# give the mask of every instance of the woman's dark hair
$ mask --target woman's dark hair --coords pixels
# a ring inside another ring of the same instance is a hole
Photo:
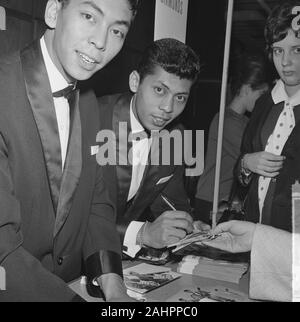
[[[190,47],[175,39],[169,38],[164,38],[156,41],[146,48],[143,54],[137,69],[141,81],[148,75],[154,74],[156,67],[160,67],[167,72],[175,75],[181,78],[190,80],[194,82],[197,80],[200,70],[200,63],[199,58],[195,52]]]
[[[240,91],[242,86],[248,84],[254,90],[259,89],[268,82],[268,64],[264,56],[260,54],[244,54],[231,63],[230,69],[231,67],[230,73],[231,95],[234,96],[238,95]]]
[[[300,0],[296,1],[292,0],[293,1],[287,1],[277,6],[273,9],[266,22],[265,30],[266,50],[269,58],[271,61],[273,56],[272,51],[272,47],[274,43],[283,40],[287,35],[289,30],[293,30],[292,27],[292,21],[297,16],[291,12],[295,6],[300,6]],[[300,36],[299,32],[295,31],[294,30],[296,38]]]

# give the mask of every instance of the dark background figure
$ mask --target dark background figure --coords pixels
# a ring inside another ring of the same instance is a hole
[[[223,136],[220,179],[219,196],[219,206],[229,201],[232,184],[234,179],[233,170],[240,153],[241,140],[245,129],[249,119],[246,115],[252,112],[256,101],[268,88],[267,64],[263,56],[256,54],[250,55],[243,55],[236,61],[232,67],[232,74],[230,77],[231,99],[226,108],[225,112]],[[211,123],[208,138],[208,146],[205,159],[205,166],[203,174],[200,176],[197,187],[195,199],[195,217],[205,222],[210,223],[210,215],[213,205],[215,176],[219,118],[218,112]]]

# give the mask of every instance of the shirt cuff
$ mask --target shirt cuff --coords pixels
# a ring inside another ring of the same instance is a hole
[[[133,258],[136,256],[136,255],[141,249],[140,245],[137,245],[136,241],[138,233],[144,224],[144,222],[132,221],[129,225],[126,231],[123,244],[123,253]]]
[[[292,283],[293,279],[292,272],[292,234],[286,231],[280,230],[270,226],[265,226],[257,223],[253,238],[251,254],[251,260],[250,283],[249,293],[251,298],[263,300],[282,301],[292,301]]]
[[[238,174],[239,172],[238,178],[240,183],[245,187],[247,187],[252,179],[252,174],[253,174],[250,170],[246,170],[244,167],[243,162],[244,164],[243,160],[244,156],[243,156],[239,163],[239,167]]]
[[[105,251],[103,250],[90,256],[85,262],[85,268],[86,272],[87,280],[92,282],[102,275],[112,273],[118,274],[123,279],[123,273],[121,257],[120,255],[114,252],[110,251]]]

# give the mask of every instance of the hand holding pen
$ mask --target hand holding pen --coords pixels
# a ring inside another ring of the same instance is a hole
[[[163,201],[167,204],[172,211],[177,212],[177,214],[174,214],[173,212],[174,219],[176,219],[176,215],[180,213],[180,217],[178,217],[178,219],[180,218],[188,221],[191,225],[188,226],[186,230],[188,234],[189,233],[192,233],[194,229],[195,228],[190,229],[193,224],[193,219],[189,213],[185,211],[181,211],[177,210],[174,203],[168,198],[163,194],[161,194],[161,197]],[[184,227],[179,227],[182,228]]]
[[[211,227],[208,225],[200,221],[194,221],[193,224],[193,231],[210,231]],[[164,201],[173,211],[177,211],[174,205],[165,195],[161,194],[161,197]]]
[[[184,238],[185,236],[193,231],[193,221],[192,217],[188,213],[184,211],[176,210],[175,206],[168,198],[164,196],[164,201],[170,209],[164,212],[159,216],[152,222],[148,222],[145,230],[143,236],[143,240],[145,245],[158,249],[163,248]]]

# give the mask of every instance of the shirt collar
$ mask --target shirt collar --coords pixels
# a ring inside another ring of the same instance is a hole
[[[135,95],[134,95],[131,100],[130,105],[130,114],[131,130],[133,134],[135,134],[144,131],[144,128],[138,120],[134,114],[133,109],[133,105],[135,101]]]
[[[300,90],[295,93],[292,97],[288,97],[288,96],[285,89],[284,84],[282,80],[278,80],[272,91],[272,98],[274,102],[274,104],[277,104],[284,101],[284,102],[288,102],[293,106],[299,105],[300,103]]]
[[[46,68],[49,80],[52,93],[59,91],[63,89],[69,85],[69,84],[63,76],[59,71],[53,62],[49,54],[45,41],[44,36],[40,39],[40,41],[41,49]]]

